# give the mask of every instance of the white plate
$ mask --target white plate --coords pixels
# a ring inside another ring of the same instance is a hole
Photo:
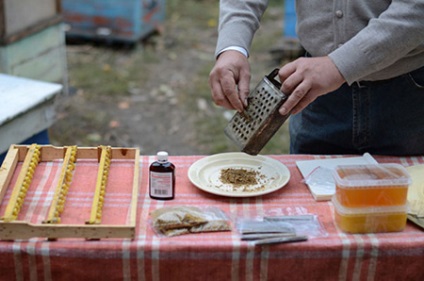
[[[253,156],[243,153],[222,153],[202,158],[191,165],[188,171],[188,177],[193,184],[200,189],[213,194],[231,197],[249,197],[267,194],[278,190],[288,183],[290,176],[290,172],[286,166],[277,160],[262,155]],[[228,184],[224,184],[220,179],[221,170],[226,168],[253,170],[259,172],[263,177],[257,178],[259,183],[257,187],[253,186],[248,186],[252,191],[239,191],[233,190],[233,186]],[[265,186],[261,190],[260,186]]]

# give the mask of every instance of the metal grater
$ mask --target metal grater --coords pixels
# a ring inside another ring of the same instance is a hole
[[[280,107],[286,100],[288,96],[281,92],[281,83],[273,78],[277,76],[279,69],[274,69],[271,73],[263,78],[256,87],[256,88],[249,93],[248,99],[248,105],[244,112],[237,112],[229,122],[224,131],[227,136],[239,147],[241,151],[251,155],[257,155],[286,120],[290,114],[282,116],[278,111]]]

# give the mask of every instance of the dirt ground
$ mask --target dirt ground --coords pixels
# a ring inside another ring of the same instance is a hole
[[[69,84],[69,94],[58,102],[58,120],[50,130],[51,142],[56,145],[68,145],[93,146],[104,144],[115,146],[139,147],[142,154],[151,155],[160,150],[165,150],[173,155],[208,154],[238,150],[225,136],[223,130],[229,119],[235,113],[215,106],[211,100],[208,82],[208,75],[214,63],[214,52],[217,34],[218,1],[199,0],[181,1],[167,1],[167,13],[166,20],[157,32],[132,46],[127,44],[82,42],[68,42],[67,53]],[[282,33],[283,9],[281,1],[273,1],[273,6],[267,12],[253,44],[250,60],[252,69],[251,88],[266,74],[281,63]],[[263,151],[267,153],[288,153],[288,136],[286,124]]]

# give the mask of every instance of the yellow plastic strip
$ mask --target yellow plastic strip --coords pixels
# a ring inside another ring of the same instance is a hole
[[[106,189],[106,188],[111,160],[111,146],[100,146],[101,150],[101,156],[99,166],[95,192],[92,205],[90,219],[85,224],[101,224],[102,211]]]
[[[60,223],[61,221],[60,215],[63,211],[67,194],[71,183],[75,166],[77,151],[77,146],[70,146],[66,147],[66,151],[61,172],[59,179],[53,198],[46,221],[43,221],[43,223]]]
[[[36,144],[31,144],[25,158],[20,172],[17,180],[14,187],[3,217],[2,216],[2,220],[6,222],[10,222],[16,220],[20,211],[26,196],[27,192],[32,180],[35,170],[35,169],[40,161],[41,151],[41,147]]]

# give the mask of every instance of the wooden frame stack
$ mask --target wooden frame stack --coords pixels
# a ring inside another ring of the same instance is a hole
[[[0,168],[0,203],[3,199],[19,161],[23,163],[4,214],[0,214],[0,239],[6,240],[21,239],[27,239],[33,237],[45,237],[50,239],[63,238],[83,238],[90,239],[113,238],[135,238],[137,200],[139,184],[139,148],[113,148],[109,146],[89,147],[79,147],[73,146],[57,147],[49,145],[33,145],[11,145],[3,164]],[[94,192],[90,218],[83,224],[61,224],[60,216],[62,212],[68,190],[72,179],[76,159],[96,159],[99,163],[96,187]],[[58,160],[63,159],[60,176],[54,194],[47,217],[42,223],[38,224],[17,220],[20,208],[24,200],[35,169],[39,162]],[[103,203],[110,166],[113,165],[111,159],[121,159],[134,161],[134,167],[131,191],[131,202],[129,223],[124,225],[104,225],[101,221]]]

